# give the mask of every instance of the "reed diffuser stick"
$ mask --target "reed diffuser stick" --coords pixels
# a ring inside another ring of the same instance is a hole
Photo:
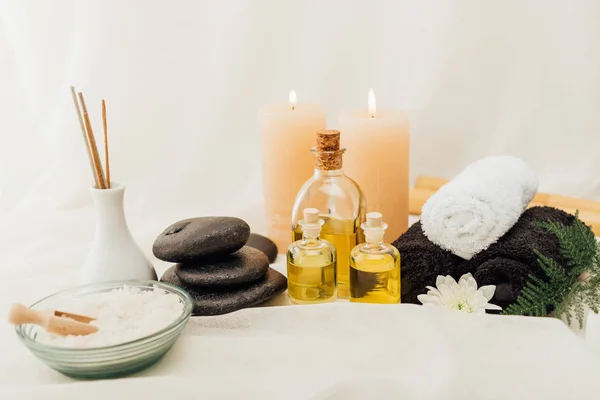
[[[110,174],[109,151],[108,140],[107,129],[106,106],[104,98],[102,101],[102,117],[103,123],[104,141],[105,159],[106,181],[106,185],[109,190],[111,186]]]
[[[97,179],[99,182],[98,189],[104,189],[106,188],[103,170],[100,159],[96,143],[84,98],[82,92],[79,92],[79,98],[83,112],[87,135],[90,144],[91,154]]]
[[[96,174],[90,148],[90,146],[86,132],[83,119],[74,86],[70,86],[72,96],[75,107],[77,114],[84,142],[88,156],[88,160],[89,160],[92,173],[97,187],[100,187],[100,183]]]

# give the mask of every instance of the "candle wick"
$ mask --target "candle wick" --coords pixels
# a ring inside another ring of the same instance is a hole
[[[292,105],[292,111],[296,110],[295,109],[295,105]]]

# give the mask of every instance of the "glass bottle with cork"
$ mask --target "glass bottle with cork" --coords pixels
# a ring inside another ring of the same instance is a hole
[[[362,233],[359,228],[365,217],[366,203],[363,193],[359,187],[354,181],[344,174],[342,167],[342,159],[345,149],[340,147],[340,132],[335,130],[323,130],[317,132],[317,145],[310,150],[315,155],[315,167],[314,174],[301,188],[296,198],[292,214],[292,221],[293,241],[301,240],[302,236],[300,222],[304,208],[315,208],[321,211],[319,216],[324,222],[321,232],[321,237],[334,245],[337,253],[337,298],[348,299],[349,295],[349,253],[358,244],[364,241]]]
[[[296,241],[290,245],[287,255],[288,287],[288,294],[293,302],[302,304],[328,302],[336,300],[336,251],[334,246],[327,241],[320,239],[321,226],[325,223],[319,216],[319,210],[312,208],[308,208],[303,211],[304,218],[299,223],[303,236],[301,240]]]
[[[350,302],[370,303],[391,304],[400,302],[400,253],[394,246],[383,242],[384,234],[387,224],[382,221],[382,215],[377,212],[369,212],[367,216],[367,221],[361,225],[366,239],[366,243],[358,245],[350,252]]]

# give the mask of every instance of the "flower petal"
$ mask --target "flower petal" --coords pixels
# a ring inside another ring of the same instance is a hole
[[[493,295],[494,295],[496,286],[494,285],[487,285],[479,288],[479,290],[488,301],[492,299]]]
[[[440,286],[445,284],[445,277],[441,275],[438,275],[436,279],[436,285],[439,289]]]
[[[452,299],[457,300],[464,297],[461,289],[460,286],[456,285],[452,285],[450,288]]]
[[[463,291],[460,285],[456,281],[452,280],[453,281],[448,284],[447,282],[447,285],[450,289],[452,293],[459,293],[459,294],[463,292]],[[462,294],[459,296],[463,298]]]
[[[467,282],[468,287],[471,289],[477,290],[477,283],[475,279],[469,274],[467,275],[469,275],[466,280]]]
[[[469,286],[465,291],[467,298],[472,298],[476,296],[477,290],[477,289],[471,286]]]
[[[457,283],[454,278],[449,275],[448,274],[445,278],[445,283],[446,285],[457,284]]]
[[[462,286],[467,284],[470,278],[472,278],[472,275],[469,273],[465,274],[463,274],[460,278],[458,283]]]
[[[487,299],[485,298],[481,292],[475,292],[475,295],[471,298],[469,300],[469,304],[474,308],[484,308],[487,303]]]
[[[430,296],[434,296],[440,298],[438,297],[442,297],[442,295],[439,290],[433,287],[429,286],[427,286],[428,291],[426,294]]]
[[[417,299],[424,305],[435,305],[440,306],[439,299],[440,298],[436,297],[422,294],[417,296]]]
[[[451,287],[447,285],[442,285],[438,287],[438,288],[441,294],[441,297],[446,298],[452,298],[453,296]]]
[[[459,284],[465,288],[475,285],[476,288],[476,282],[470,273],[469,273],[462,275],[459,281]]]

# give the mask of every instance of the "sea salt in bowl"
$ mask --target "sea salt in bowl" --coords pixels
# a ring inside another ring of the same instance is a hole
[[[180,336],[192,313],[193,301],[189,294],[178,287],[157,281],[113,281],[82,286],[51,295],[33,304],[31,309],[56,309],[97,318],[93,323],[99,327],[99,331],[88,336],[61,336],[47,333],[42,327],[30,324],[16,326],[16,331],[22,342],[40,359],[52,368],[68,376],[80,379],[101,379],[125,376],[142,370],[157,362],[172,346]]]

